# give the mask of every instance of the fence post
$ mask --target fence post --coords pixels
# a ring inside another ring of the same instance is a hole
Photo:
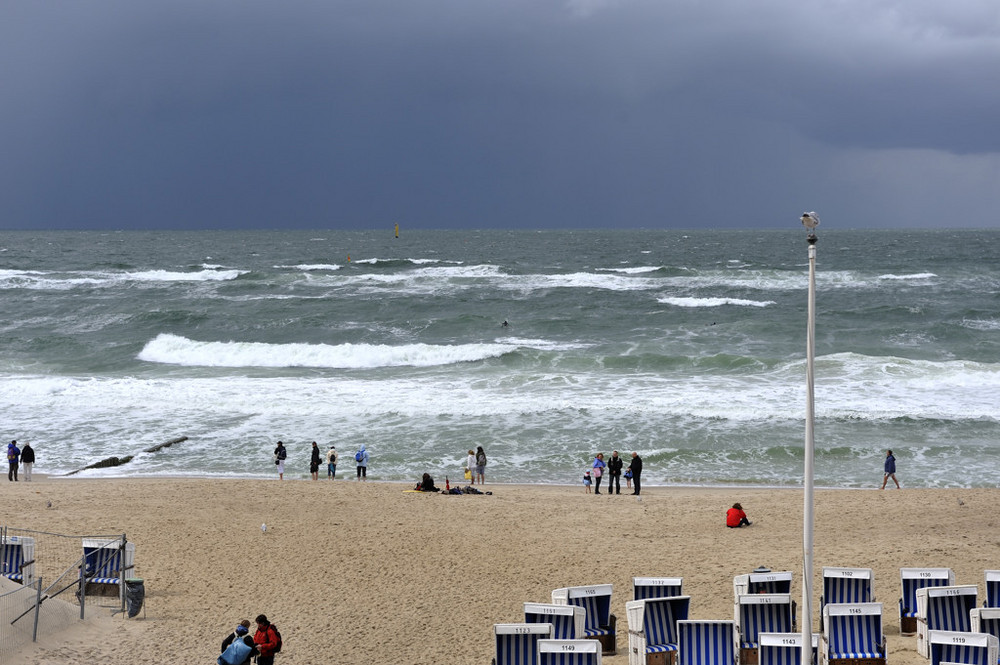
[[[36,600],[35,607],[33,628],[32,637],[32,642],[36,642],[41,601],[41,595],[43,586],[41,575],[36,579],[37,585]]]
[[[77,594],[80,604],[80,620],[85,620],[85,601],[86,581],[84,571],[86,564],[85,557],[81,562],[81,564],[78,569],[78,586],[79,586]]]

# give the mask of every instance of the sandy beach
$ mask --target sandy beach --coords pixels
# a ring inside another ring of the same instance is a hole
[[[695,619],[732,619],[732,577],[761,566],[797,572],[792,595],[801,600],[802,494],[799,490],[644,488],[642,497],[583,494],[583,488],[486,484],[493,496],[446,496],[403,492],[408,485],[356,481],[163,479],[72,480],[40,477],[34,483],[0,483],[3,522],[10,526],[69,534],[124,532],[137,549],[137,575],[146,581],[146,610],[135,619],[96,617],[26,648],[12,662],[39,664],[104,662],[110,665],[165,662],[214,663],[221,641],[239,619],[265,613],[281,630],[285,644],[279,663],[489,663],[493,654],[492,623],[520,621],[523,601],[548,602],[552,588],[609,582],[616,588],[612,607],[619,620],[618,655],[604,658],[609,665],[627,664],[626,601],[631,599],[631,576],[682,576]],[[889,662],[900,665],[921,664],[914,638],[898,635],[899,567],[952,567],[960,584],[978,584],[982,595],[984,569],[1000,568],[994,490],[816,490],[815,589],[822,566],[869,567],[874,570],[876,599],[883,603]],[[724,511],[735,501],[741,501],[754,526],[737,530],[724,528]]]

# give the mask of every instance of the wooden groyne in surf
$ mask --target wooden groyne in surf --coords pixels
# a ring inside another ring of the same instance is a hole
[[[129,462],[134,458],[134,454],[122,457],[112,456],[65,474],[64,475],[68,476],[76,474],[84,470],[102,468],[107,468],[120,466]],[[153,453],[177,443],[183,442],[189,439],[187,436],[181,436],[143,450],[142,452],[149,453]]]

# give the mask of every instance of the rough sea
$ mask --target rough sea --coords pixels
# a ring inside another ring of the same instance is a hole
[[[338,476],[354,476],[353,451],[363,442],[370,452],[372,479],[414,481],[426,470],[439,481],[459,479],[466,450],[482,444],[488,454],[487,481],[576,484],[596,451],[638,451],[644,460],[644,485],[800,487],[803,469],[808,264],[805,231],[792,222],[788,231],[417,231],[409,230],[256,232],[5,232],[0,235],[0,407],[4,437],[34,444],[39,472],[62,474],[110,456],[136,455],[125,466],[83,472],[85,476],[231,476],[273,478],[272,449],[280,438],[290,450],[286,476],[307,478],[310,442],[336,446],[342,457]],[[1000,487],[1000,267],[997,231],[849,231],[821,226],[817,245],[815,478],[817,487],[872,488],[880,485],[885,448],[894,450],[903,487]],[[190,439],[151,454],[140,451],[182,435]]]

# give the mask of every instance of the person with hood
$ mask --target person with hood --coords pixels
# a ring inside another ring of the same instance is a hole
[[[16,482],[17,481],[18,469],[21,452],[17,445],[16,440],[12,440],[7,449],[7,456],[9,467],[8,480]]]
[[[318,480],[318,470],[321,463],[321,457],[317,442],[313,441],[312,443],[310,465],[310,472],[313,480]]]
[[[270,623],[265,615],[261,614],[256,618],[257,630],[253,639],[259,654],[256,661],[257,665],[272,665],[274,662],[274,656],[276,651],[279,647],[279,638],[276,628]]]
[[[328,476],[331,480],[335,480],[337,462],[339,457],[337,452],[335,446],[331,446],[326,456]]]
[[[616,494],[620,494],[620,478],[623,466],[623,461],[619,455],[617,450],[613,450],[611,458],[607,462],[608,485],[607,490],[608,495]]]
[[[900,485],[895,475],[896,471],[895,458],[891,449],[886,451],[886,456],[884,464],[884,477],[882,485],[880,489],[885,489],[888,479],[891,477],[896,486],[897,489],[900,489]],[[16,470],[15,472],[15,480],[16,478]]]
[[[21,465],[23,466],[24,474],[24,478],[26,482],[31,482],[32,478],[32,468],[35,461],[35,454],[33,448],[29,445],[31,444],[26,442],[21,452]]]
[[[361,445],[355,456],[357,468],[357,481],[366,481],[367,472],[367,468],[369,460],[369,455],[364,444]]]
[[[245,619],[236,626],[235,631],[226,637],[222,642],[220,656],[218,660],[218,665],[247,665],[257,653],[254,637],[249,634],[250,621]],[[235,641],[237,646],[230,647]]]
[[[283,480],[283,476],[285,461],[287,457],[287,450],[284,446],[283,442],[279,440],[275,449],[274,450],[274,456],[277,469],[279,476],[279,480]]]

